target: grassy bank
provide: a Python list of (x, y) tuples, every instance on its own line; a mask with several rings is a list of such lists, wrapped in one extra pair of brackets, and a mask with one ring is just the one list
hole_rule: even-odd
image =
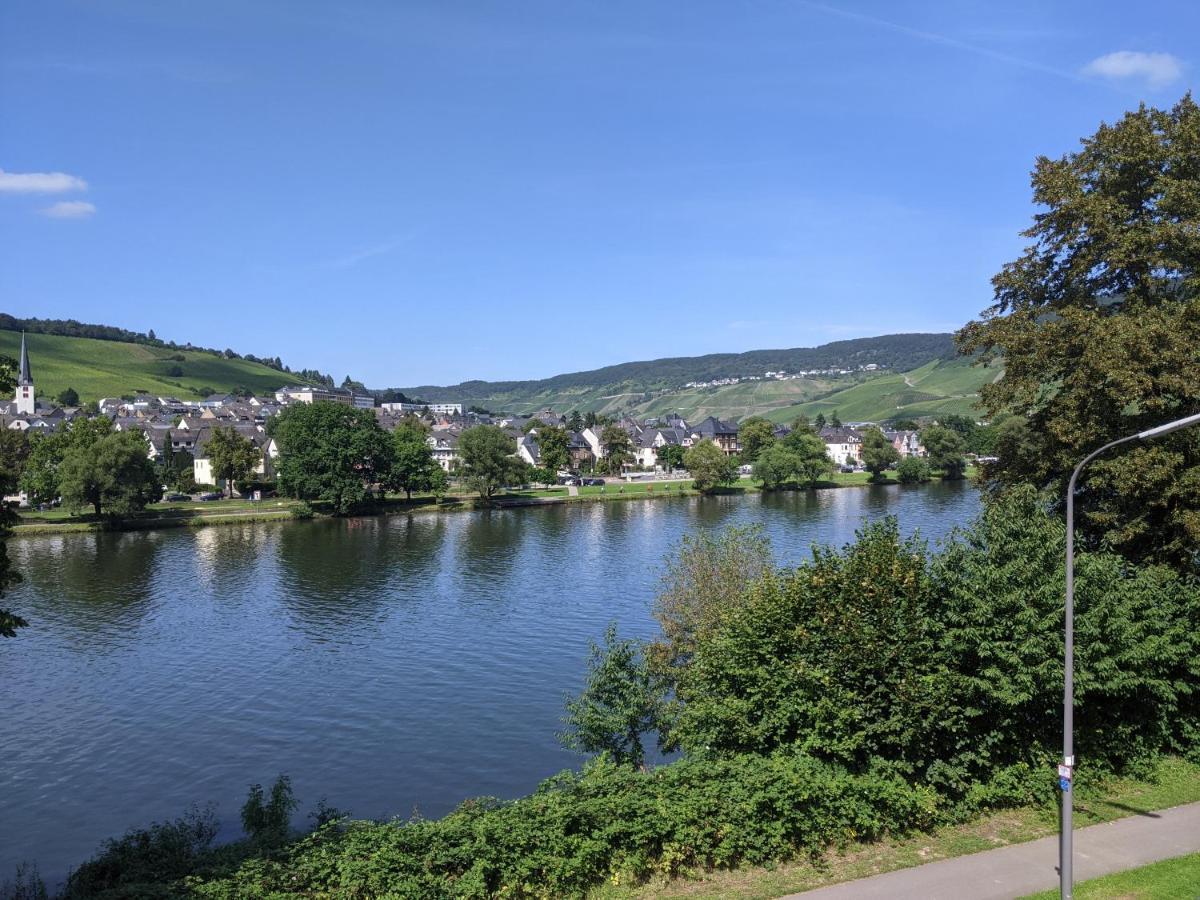
[[(801, 860), (768, 867), (747, 867), (726, 871), (692, 871), (675, 878), (654, 880), (640, 885), (606, 885), (591, 892), (591, 900), (647, 900), (653, 898), (738, 898), (742, 900), (763, 900), (954, 857), (967, 855), (1058, 833), (1057, 809), (1047, 805), (1012, 809), (985, 815), (969, 822), (870, 843), (854, 843), (826, 853), (814, 860)], [(1076, 802), (1076, 827), (1084, 827), (1200, 800), (1200, 765), (1177, 758), (1166, 758), (1145, 779), (1110, 779), (1094, 785), (1080, 784)], [(1080, 897), (1131, 896), (1127, 893), (1081, 893)], [(1057, 897), (1056, 890), (1037, 897)], [(1148, 894), (1144, 896), (1180, 896), (1176, 894)]]
[[(239, 499), (208, 501), (186, 501), (158, 503), (135, 515), (117, 520), (86, 514), (76, 515), (63, 508), (20, 512), (20, 522), (12, 529), (15, 537), (80, 532), (145, 530), (287, 520), (293, 517), (303, 504), (291, 499), (272, 499), (258, 502)], [(501, 508), (560, 503), (596, 502), (700, 495), (690, 480), (655, 482), (612, 483), (604, 486), (583, 486), (571, 497), (566, 486), (506, 492), (494, 498), (492, 506)], [(400, 513), (469, 511), (487, 507), (476, 495), (463, 491), (453, 491), (439, 500), (432, 495), (416, 494), (411, 499), (393, 494), (362, 511), (363, 515)], [(812, 486), (814, 490), (898, 484), (893, 477), (872, 481), (868, 472), (836, 473)], [(755, 482), (744, 478), (736, 485), (718, 489), (716, 495), (743, 495), (763, 492)], [(326, 517), (330, 515), (319, 502), (311, 504), (315, 517)], [(973, 470), (968, 470), (967, 477), (973, 477)]]
[[(1081, 900), (1171, 900), (1200, 896), (1200, 853), (1166, 860), (1139, 868), (1075, 884), (1073, 895)], [(1023, 900), (1053, 900), (1061, 895), (1057, 889), (1032, 895)]]

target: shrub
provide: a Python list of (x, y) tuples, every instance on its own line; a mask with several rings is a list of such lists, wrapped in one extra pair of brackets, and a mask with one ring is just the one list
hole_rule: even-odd
[(290, 514), (292, 518), (300, 520), (312, 519), (315, 514), (313, 507), (306, 501), (301, 501), (291, 508)]
[[(198, 861), (209, 848), (219, 828), (211, 807), (200, 809), (192, 807), (185, 815), (173, 821), (152, 824), (147, 828), (130, 830), (123, 837), (106, 841), (99, 854), (69, 874), (62, 897), (67, 899), (95, 896), (106, 891), (118, 892), (129, 888), (128, 896), (136, 896), (132, 886), (167, 882), (181, 878), (195, 870)], [(157, 896), (146, 892), (143, 896)]]
[(929, 481), (931, 477), (931, 470), (927, 461), (921, 458), (913, 456), (907, 456), (896, 466), (897, 478), (901, 483), (917, 483)]
[(290, 818), (297, 805), (289, 777), (281, 774), (271, 787), (269, 795), (265, 795), (261, 784), (251, 784), (248, 796), (241, 810), (241, 819), (245, 833), (254, 845), (270, 847), (278, 846), (286, 841), (290, 830)]

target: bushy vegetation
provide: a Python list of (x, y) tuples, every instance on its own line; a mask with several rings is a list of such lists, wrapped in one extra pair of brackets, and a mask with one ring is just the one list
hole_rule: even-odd
[[(1028, 488), (990, 504), (977, 522), (935, 553), (919, 539), (902, 537), (894, 519), (869, 525), (845, 548), (815, 548), (811, 559), (791, 569), (775, 569), (765, 537), (753, 528), (690, 538), (670, 564), (656, 612), (663, 636), (651, 645), (619, 638), (613, 629), (593, 651), (587, 687), (567, 708), (568, 731), (575, 746), (600, 754), (580, 771), (561, 774), (520, 800), (474, 799), (438, 821), (334, 822), (290, 843), (282, 839), (285, 805), (257, 790), (246, 831), (274, 835), (223, 866), (201, 860), (186, 885), (194, 895), (223, 898), (266, 896), (581, 897), (597, 883), (817, 854), (829, 846), (955, 821), (989, 808), (1054, 801), (1062, 674), (1061, 616), (1063, 528)], [(1193, 580), (1164, 565), (1132, 566), (1114, 554), (1092, 550), (1078, 558), (1077, 677), (1079, 777), (1138, 770), (1164, 753), (1200, 756), (1200, 598)], [(646, 770), (642, 745), (657, 734), (662, 747), (683, 750), (680, 760)]]

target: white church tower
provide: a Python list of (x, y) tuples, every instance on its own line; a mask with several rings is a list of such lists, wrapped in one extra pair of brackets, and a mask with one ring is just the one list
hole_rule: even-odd
[(35, 414), (35, 391), (30, 369), (24, 333), (22, 333), (22, 337), (19, 366), (19, 374), (15, 394), (15, 408), (18, 414), (31, 415)]

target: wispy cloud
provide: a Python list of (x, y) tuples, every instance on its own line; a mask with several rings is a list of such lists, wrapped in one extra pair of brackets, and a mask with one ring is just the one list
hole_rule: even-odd
[(417, 236), (417, 231), (406, 234), (394, 236), (383, 242), (365, 247), (345, 255), (328, 260), (324, 263), (324, 267), (339, 269), (352, 267), (368, 259), (388, 254), (398, 249), (412, 240)]
[(872, 27), (886, 30), (928, 43), (940, 45), (999, 62), (1073, 81), (1084, 80), (1079, 74), (945, 35), (915, 28), (874, 16), (806, 0), (797, 0), (798, 5), (817, 11)]
[(47, 218), (64, 219), (81, 219), (91, 217), (96, 211), (96, 207), (91, 203), (83, 201), (61, 201), (39, 210), (39, 214)]
[(1170, 85), (1182, 77), (1184, 69), (1182, 61), (1169, 53), (1155, 52), (1143, 52), (1123, 50), (1104, 55), (1093, 60), (1081, 69), (1082, 74), (1117, 81), (1139, 81), (1149, 88), (1160, 88)]
[(81, 178), (61, 172), (37, 173), (22, 173), (6, 172), (0, 168), (0, 193), (63, 193), (73, 191), (82, 191), (87, 189), (87, 183)]

